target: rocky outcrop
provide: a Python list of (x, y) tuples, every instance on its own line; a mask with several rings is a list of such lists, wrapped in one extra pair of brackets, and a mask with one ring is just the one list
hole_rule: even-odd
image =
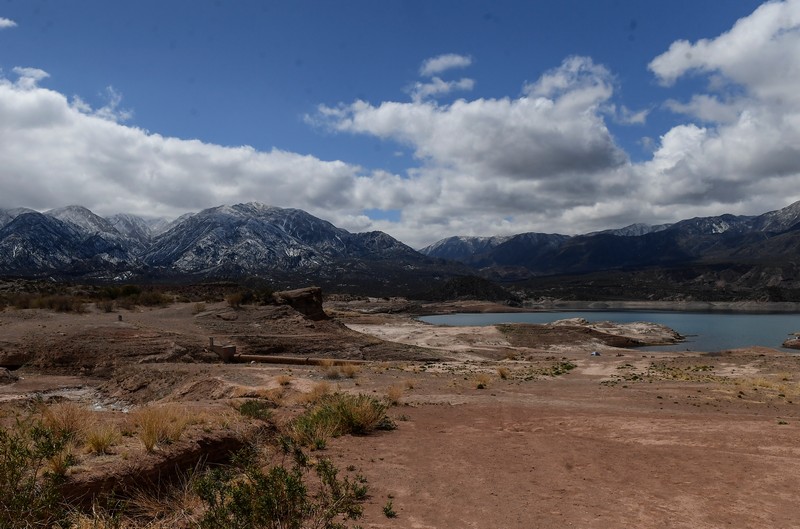
[(18, 377), (11, 372), (7, 368), (0, 367), (0, 385), (9, 384), (17, 381)]
[(796, 349), (800, 350), (800, 333), (797, 333), (783, 342), (782, 346), (785, 348), (789, 348)]
[(285, 304), (290, 306), (311, 320), (317, 321), (330, 319), (323, 309), (323, 304), (322, 291), (320, 287), (309, 287), (305, 288), (278, 292), (274, 294), (275, 301), (280, 304)]

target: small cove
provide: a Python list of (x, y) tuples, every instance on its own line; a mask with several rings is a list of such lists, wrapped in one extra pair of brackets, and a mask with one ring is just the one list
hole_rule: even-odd
[(569, 318), (583, 318), (589, 321), (611, 321), (625, 323), (644, 321), (666, 325), (686, 337), (686, 341), (673, 345), (650, 347), (646, 349), (673, 351), (714, 351), (753, 346), (764, 346), (790, 351), (780, 346), (790, 334), (800, 331), (800, 314), (792, 313), (738, 313), (658, 311), (602, 311), (549, 311), (518, 313), (462, 313), (420, 317), (419, 320), (430, 324), (452, 326), (473, 326), (494, 325), (502, 323), (532, 323), (541, 324)]

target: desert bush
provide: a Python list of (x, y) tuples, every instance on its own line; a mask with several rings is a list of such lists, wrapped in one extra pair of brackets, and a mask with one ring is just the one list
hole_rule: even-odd
[(14, 308), (19, 309), (29, 309), (32, 305), (33, 295), (26, 293), (18, 293), (20, 294), (13, 295), (10, 299), (10, 303)]
[(41, 308), (45, 308), (59, 312), (71, 312), (80, 313), (85, 312), (85, 303), (81, 298), (73, 296), (63, 295), (55, 295), (40, 298)]
[(242, 292), (235, 292), (226, 296), (226, 301), (228, 305), (232, 308), (240, 308), (244, 300), (244, 296)]
[(157, 290), (150, 290), (148, 291), (144, 291), (138, 294), (135, 299), (137, 304), (145, 306), (168, 306), (172, 301), (171, 297)]
[(159, 406), (151, 405), (140, 409), (132, 414), (132, 420), (138, 431), (138, 435), (148, 453), (154, 451), (159, 444), (170, 444), (180, 439), (189, 422), (186, 411), (176, 406)]
[(45, 426), (39, 421), (28, 418), (23, 420), (18, 419), (13, 427), (0, 429), (0, 511), (0, 529), (11, 529), (19, 527), (49, 527), (64, 520), (66, 515), (59, 488), (63, 482), (66, 468), (57, 473), (47, 469), (49, 462), (65, 451), (70, 440)]
[(118, 308), (129, 310), (133, 310), (136, 306), (136, 299), (132, 297), (123, 297), (115, 299), (115, 302)]
[(115, 301), (108, 299), (110, 300), (102, 300), (95, 303), (98, 309), (106, 313), (110, 313), (114, 311), (115, 307)]
[(193, 314), (199, 314), (206, 311), (206, 303), (202, 302), (196, 302), (193, 309)]
[(497, 370), (498, 375), (501, 379), (506, 380), (507, 380), (510, 374), (509, 370), (507, 368), (503, 367), (499, 367)]
[(330, 461), (323, 459), (311, 466), (305, 457), (295, 457), (292, 465), (276, 465), (264, 471), (255, 465), (248, 465), (240, 476), (229, 468), (210, 470), (198, 479), (195, 489), (206, 506), (206, 511), (199, 524), (202, 529), (252, 528), (287, 529), (317, 528), (322, 529), (344, 529), (346, 522), (360, 518), (362, 511), (361, 503), (366, 497), (367, 491), (364, 478), (357, 476), (353, 479), (338, 477), (338, 470)]

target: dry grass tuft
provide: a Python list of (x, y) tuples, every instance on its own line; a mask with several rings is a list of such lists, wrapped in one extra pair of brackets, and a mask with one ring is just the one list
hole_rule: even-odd
[(284, 374), (277, 377), (276, 378), (276, 382), (281, 386), (287, 386), (291, 385), (293, 379), (291, 375), (288, 375)]
[(107, 422), (100, 422), (96, 421), (89, 427), (85, 437), (87, 451), (97, 455), (109, 453), (110, 448), (119, 443), (121, 437), (121, 433), (119, 429), (115, 424)]
[(47, 462), (50, 472), (57, 476), (65, 476), (69, 468), (75, 464), (76, 460), (74, 453), (74, 447), (71, 443), (67, 443), (67, 445), (50, 458)]
[(339, 367), (332, 364), (323, 367), (323, 371), (325, 378), (332, 379), (337, 379), (341, 377), (341, 372)]
[(345, 377), (353, 379), (359, 374), (361, 370), (360, 366), (353, 364), (346, 364), (340, 367), (341, 372)]
[(150, 405), (135, 411), (132, 415), (132, 419), (138, 431), (138, 435), (148, 453), (154, 451), (158, 445), (169, 444), (178, 441), (190, 422), (185, 408), (174, 405), (166, 405), (162, 406)]
[(316, 403), (326, 396), (332, 393), (331, 385), (328, 382), (322, 381), (313, 386), (310, 392), (303, 394), (300, 402), (312, 404)]
[(92, 411), (87, 408), (72, 402), (66, 401), (47, 406), (42, 409), (42, 421), (45, 426), (52, 430), (57, 434), (67, 437), (76, 442), (83, 440), (86, 427), (92, 420)]
[(403, 386), (399, 385), (392, 385), (387, 388), (386, 393), (386, 399), (390, 405), (395, 406), (399, 405), (401, 401), (404, 394), (404, 390)]
[(499, 367), (497, 370), (497, 374), (501, 379), (506, 380), (509, 378), (510, 373), (509, 369), (508, 369), (504, 367)]
[(477, 389), (483, 389), (487, 387), (493, 378), (487, 373), (478, 373), (474, 376), (473, 380)]
[(195, 476), (199, 475), (200, 467), (186, 476), (181, 476), (176, 482), (162, 489), (144, 489), (134, 492), (128, 501), (127, 512), (135, 521), (156, 521), (160, 524), (154, 527), (169, 529), (177, 527), (197, 527), (197, 516), (203, 512), (203, 503), (200, 497), (195, 493)]

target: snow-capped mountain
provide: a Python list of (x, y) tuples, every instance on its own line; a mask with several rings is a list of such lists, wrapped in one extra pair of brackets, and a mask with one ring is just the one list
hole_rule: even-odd
[(282, 277), (297, 275), (331, 278), (358, 274), (370, 277), (376, 267), (390, 276), (399, 271), (406, 273), (431, 267), (431, 260), (382, 232), (353, 234), (300, 210), (273, 207), (254, 202), (206, 209), (198, 213), (187, 214), (169, 223), (148, 221), (134, 215), (120, 214), (103, 218), (80, 206), (70, 206), (45, 212), (0, 210), (0, 219), (5, 223), (0, 232), (0, 273), (7, 275), (34, 276), (62, 273), (72, 275), (86, 273), (93, 277), (115, 277), (123, 270), (144, 277), (213, 276), (217, 277), (268, 276)]
[(510, 239), (510, 236), (475, 237), (467, 236), (454, 236), (439, 241), (418, 251), (424, 254), (432, 257), (463, 262), (470, 260), (473, 256), (485, 253)]

